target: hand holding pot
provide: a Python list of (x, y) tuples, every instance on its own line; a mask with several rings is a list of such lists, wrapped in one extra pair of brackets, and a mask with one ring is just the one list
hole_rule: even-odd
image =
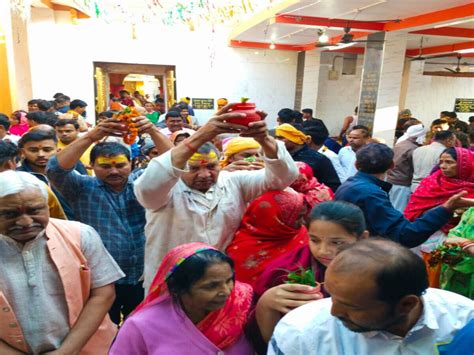
[(223, 170), (233, 172), (231, 171), (248, 170), (246, 171), (255, 170), (259, 170), (263, 168), (264, 168), (264, 163), (260, 161), (250, 162), (244, 160), (240, 160), (231, 163), (224, 168), (223, 169)]
[(280, 312), (281, 313), (285, 314), (296, 308), (306, 304), (323, 298), (323, 296), (320, 291), (320, 286), (312, 287), (307, 285), (295, 284), (281, 284), (266, 291), (259, 300), (257, 307), (262, 307)]
[(239, 119), (245, 118), (245, 113), (231, 112), (231, 109), (233, 104), (229, 104), (224, 107), (215, 114), (215, 116), (211, 117), (208, 122), (199, 129), (195, 135), (197, 137), (202, 137), (204, 141), (210, 141), (216, 136), (220, 134), (227, 133), (241, 133), (250, 129), (248, 127), (240, 124), (232, 123), (240, 121)]

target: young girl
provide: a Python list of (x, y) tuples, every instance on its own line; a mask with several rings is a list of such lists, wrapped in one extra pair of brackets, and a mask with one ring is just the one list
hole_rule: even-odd
[(266, 345), (270, 338), (274, 328), (281, 317), (293, 309), (321, 298), (329, 296), (322, 285), (320, 290), (307, 285), (293, 284), (287, 283), (289, 272), (301, 269), (307, 270), (312, 269), (316, 282), (323, 283), (326, 268), (344, 246), (368, 237), (363, 213), (359, 207), (345, 202), (332, 201), (319, 204), (312, 210), (308, 229), (309, 237), (309, 243), (298, 248), (282, 256), (266, 267), (266, 271), (259, 278), (254, 289), (258, 301), (249, 335), (254, 334), (252, 338), (256, 350), (260, 353), (265, 353)]

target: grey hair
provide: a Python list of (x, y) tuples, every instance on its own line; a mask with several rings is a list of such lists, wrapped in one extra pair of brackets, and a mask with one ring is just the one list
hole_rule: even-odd
[(35, 189), (40, 191), (46, 200), (48, 200), (48, 191), (45, 183), (44, 183), (30, 173), (12, 170), (8, 170), (0, 173), (0, 198), (14, 194), (16, 194), (28, 189)]

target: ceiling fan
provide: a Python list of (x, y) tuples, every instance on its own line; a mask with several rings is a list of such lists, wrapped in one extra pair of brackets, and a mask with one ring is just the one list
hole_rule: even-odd
[[(338, 43), (327, 43), (319, 41), (316, 43), (316, 47), (328, 47), (341, 45), (345, 45), (353, 43), (382, 43), (385, 41), (381, 40), (354, 40), (354, 36), (351, 32), (351, 28), (349, 27), (344, 27), (344, 35), (343, 35)], [(318, 35), (321, 36), (322, 32), (318, 32)]]
[(350, 33), (351, 29), (350, 27), (345, 27), (344, 30), (344, 34), (341, 39), (339, 43), (341, 44), (358, 43), (368, 43), (372, 42), (377, 43), (381, 43), (385, 41), (381, 40), (354, 40), (354, 35)]
[(442, 58), (451, 56), (451, 54), (446, 54), (431, 56), (424, 56), (422, 55), (423, 51), (423, 42), (424, 38), (422, 36), (420, 40), (419, 54), (415, 57), (412, 58), (411, 61), (423, 61), (427, 59), (429, 59)]
[[(457, 57), (457, 66), (453, 69), (446, 67), (444, 67), (444, 69), (454, 74), (460, 74), (462, 73), (461, 66), (474, 66), (474, 63), (466, 63), (468, 62), (461, 63), (462, 57), (463, 56), (459, 55)], [(452, 65), (453, 63), (430, 62), (425, 62), (426, 64), (437, 65)]]

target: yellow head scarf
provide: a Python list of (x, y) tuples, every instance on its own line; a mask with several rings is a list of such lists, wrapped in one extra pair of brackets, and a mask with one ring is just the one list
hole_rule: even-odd
[(229, 164), (229, 159), (234, 155), (243, 151), (251, 149), (261, 149), (261, 145), (252, 138), (242, 137), (236, 137), (229, 140), (227, 144), (223, 153), (223, 158), (220, 162), (221, 169)]
[(276, 135), (279, 136), (283, 137), (292, 142), (296, 144), (301, 145), (309, 142), (310, 140), (310, 136), (308, 136), (291, 125), (286, 123), (277, 127), (275, 131)]
[(228, 104), (228, 100), (225, 98), (220, 98), (217, 100), (217, 104), (218, 108), (220, 108), (226, 106)]

